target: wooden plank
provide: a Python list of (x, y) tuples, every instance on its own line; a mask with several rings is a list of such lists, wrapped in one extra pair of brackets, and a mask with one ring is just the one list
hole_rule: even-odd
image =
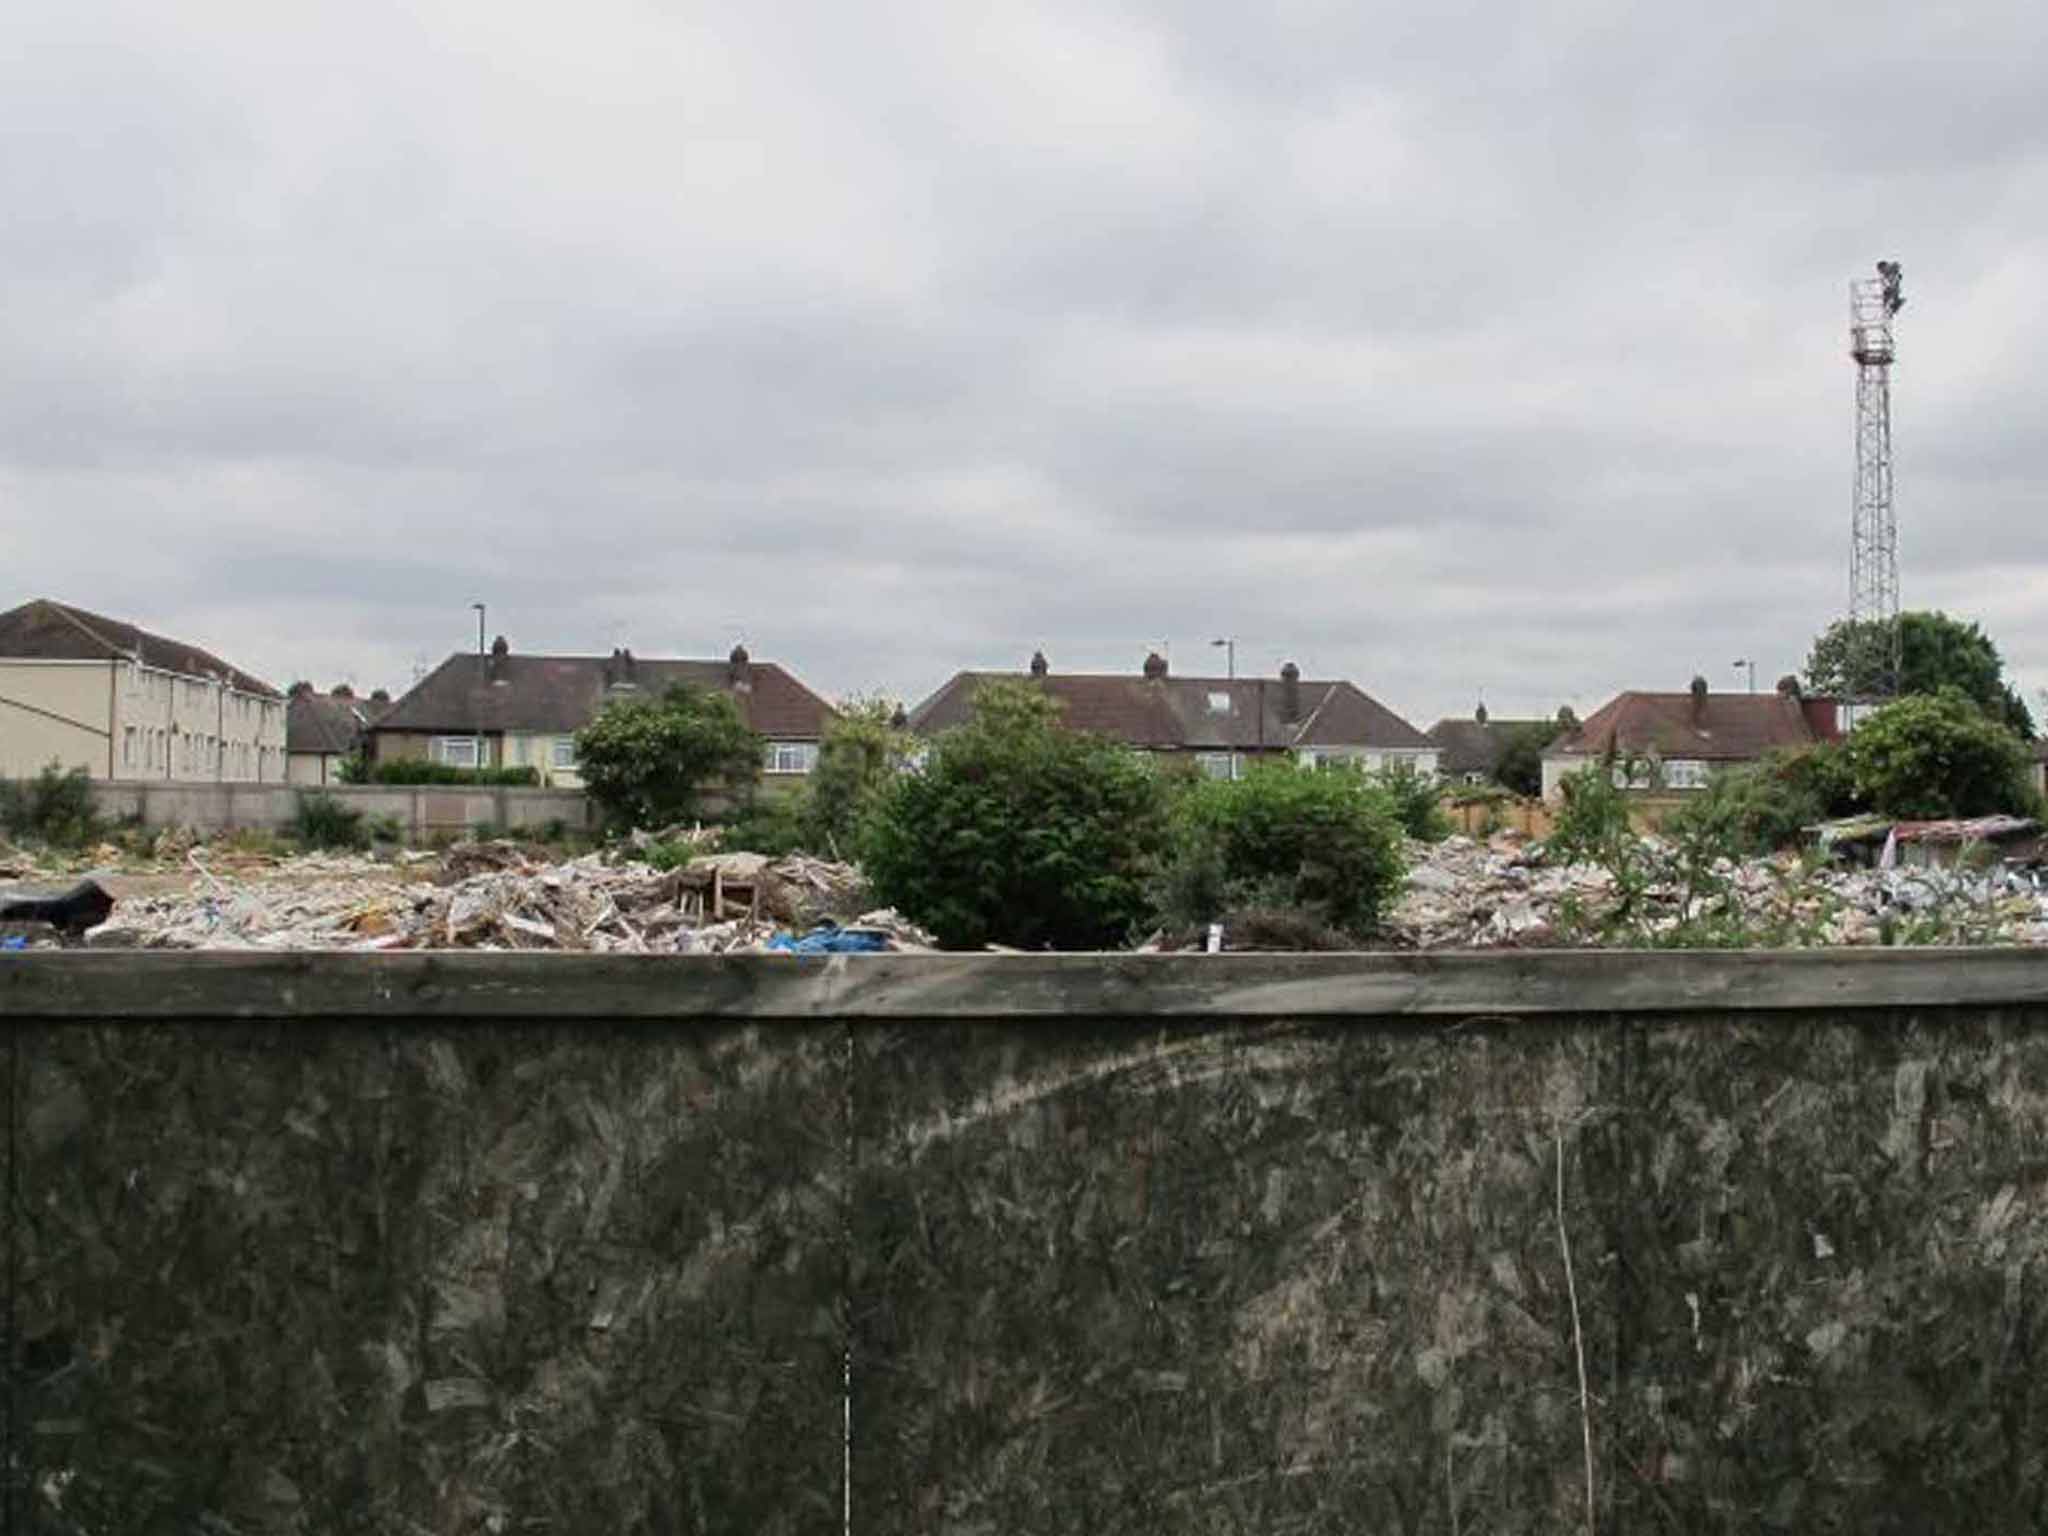
[(642, 956), (522, 952), (307, 953), (71, 951), (0, 955), (0, 1018), (295, 1018), (511, 1019), (1232, 1017), (1237, 1018), (1423, 1018), (1454, 1021), (1498, 1015), (1862, 1009), (2048, 1005), (2048, 951), (2003, 949), (1760, 952), (1502, 952), (1453, 954)]

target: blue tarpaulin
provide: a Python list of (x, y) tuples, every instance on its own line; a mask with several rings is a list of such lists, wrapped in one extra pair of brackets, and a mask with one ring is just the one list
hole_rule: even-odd
[(800, 954), (881, 952), (887, 949), (888, 941), (884, 935), (870, 930), (846, 930), (831, 924), (824, 924), (799, 937), (787, 934), (778, 934), (767, 942), (767, 950)]

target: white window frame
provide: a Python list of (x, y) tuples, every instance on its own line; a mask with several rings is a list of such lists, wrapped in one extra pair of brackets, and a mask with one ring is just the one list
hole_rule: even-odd
[(807, 774), (813, 770), (816, 762), (817, 744), (812, 742), (770, 741), (764, 751), (764, 773), (786, 775)]
[(482, 766), (482, 744), (479, 738), (472, 736), (444, 736), (434, 738), (432, 744), (432, 760), (444, 766), (473, 770)]
[(1237, 776), (1234, 770), (1235, 754), (1227, 752), (1199, 752), (1194, 755), (1197, 768), (1206, 777), (1219, 780), (1231, 780)]
[(577, 766), (574, 737), (555, 737), (550, 744), (549, 764), (552, 771), (573, 771)]
[(1709, 765), (1703, 760), (1685, 759), (1674, 759), (1663, 762), (1663, 784), (1666, 789), (1685, 791), (1706, 789), (1711, 771)]

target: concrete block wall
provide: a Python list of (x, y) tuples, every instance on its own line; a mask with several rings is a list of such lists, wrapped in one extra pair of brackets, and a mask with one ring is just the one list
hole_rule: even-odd
[(110, 819), (138, 818), (150, 828), (186, 827), (205, 833), (252, 829), (279, 831), (291, 826), (301, 794), (324, 793), (365, 814), (367, 819), (396, 818), (411, 840), (464, 831), (484, 823), (514, 831), (538, 829), (558, 819), (574, 831), (594, 829), (598, 818), (583, 791), (509, 786), (417, 786), (341, 785), (314, 790), (294, 785), (115, 780), (95, 782), (93, 789), (101, 814)]

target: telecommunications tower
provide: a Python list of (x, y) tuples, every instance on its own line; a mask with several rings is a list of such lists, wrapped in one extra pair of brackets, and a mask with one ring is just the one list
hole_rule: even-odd
[(1849, 619), (1850, 651), (1846, 690), (1852, 702), (1881, 702), (1897, 693), (1901, 663), (1897, 529), (1894, 509), (1889, 370), (1894, 359), (1893, 319), (1904, 304), (1901, 267), (1896, 261), (1879, 261), (1876, 277), (1851, 282), (1851, 355), (1857, 366), (1855, 490), (1854, 494)]

